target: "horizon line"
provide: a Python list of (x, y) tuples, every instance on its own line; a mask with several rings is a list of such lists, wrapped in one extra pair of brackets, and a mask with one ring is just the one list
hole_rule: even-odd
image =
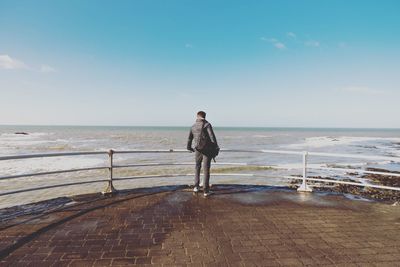
[[(163, 128), (186, 128), (192, 125), (169, 125), (171, 126), (163, 125), (95, 125), (73, 124), (14, 124), (0, 124), (0, 127), (11, 127), (15, 126), (22, 127), (122, 127), (120, 128), (135, 127), (150, 128), (154, 127)], [(377, 130), (381, 129), (386, 130), (400, 130), (400, 127), (348, 127), (342, 126), (338, 127), (316, 126), (212, 126), (215, 128), (273, 128), (280, 129), (278, 128), (299, 129), (349, 129), (372, 130), (376, 129)]]

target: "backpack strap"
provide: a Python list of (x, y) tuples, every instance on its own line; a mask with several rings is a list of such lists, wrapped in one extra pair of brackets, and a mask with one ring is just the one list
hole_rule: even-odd
[(201, 134), (203, 132), (206, 122), (204, 118), (201, 130)]

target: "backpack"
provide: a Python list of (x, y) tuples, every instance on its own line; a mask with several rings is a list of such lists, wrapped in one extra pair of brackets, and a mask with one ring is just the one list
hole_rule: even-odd
[(219, 148), (215, 143), (211, 142), (207, 132), (204, 130), (205, 122), (203, 122), (199, 139), (197, 146), (195, 148), (196, 150), (205, 155), (214, 159), (215, 162), (215, 158), (219, 153)]

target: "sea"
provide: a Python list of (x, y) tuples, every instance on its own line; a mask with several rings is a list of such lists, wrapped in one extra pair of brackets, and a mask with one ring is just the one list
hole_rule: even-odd
[[(185, 149), (190, 126), (183, 127), (73, 126), (0, 126), (0, 156), (46, 153), (121, 150), (154, 150)], [(220, 148), (225, 149), (250, 150), (280, 150), (354, 154), (400, 158), (400, 129), (293, 128), (263, 128), (223, 127), (213, 126)], [(0, 179), (0, 209), (54, 198), (81, 194), (101, 192), (105, 189), (107, 183), (103, 180), (110, 176), (106, 169), (8, 179)], [(241, 166), (213, 164), (211, 174), (219, 174), (211, 177), (211, 184), (248, 184), (284, 186), (290, 182), (280, 177), (287, 175), (302, 175), (302, 155), (238, 152), (221, 152), (216, 159), (217, 163), (239, 163)], [(157, 175), (159, 177), (119, 180), (114, 182), (115, 189), (122, 190), (143, 187), (183, 184), (192, 185), (194, 167), (190, 165), (174, 166), (161, 165), (124, 168), (114, 169), (114, 178), (131, 178), (135, 176)], [(106, 166), (109, 162), (108, 155), (96, 155), (74, 156), (11, 160), (0, 160), (0, 177), (24, 174), (91, 167)], [(393, 171), (400, 171), (400, 165), (397, 161), (333, 157), (325, 157), (309, 156), (309, 166), (353, 168), (380, 168)], [(194, 163), (194, 153), (156, 153), (114, 154), (114, 165), (147, 164)], [(307, 175), (345, 179), (348, 174), (333, 171), (310, 169)], [(169, 177), (174, 174), (189, 174), (181, 177)], [(58, 186), (66, 183), (73, 184), (68, 186)], [(252, 174), (255, 176), (245, 176), (239, 174)], [(94, 180), (95, 183), (80, 183)], [(243, 166), (244, 162), (251, 166)]]

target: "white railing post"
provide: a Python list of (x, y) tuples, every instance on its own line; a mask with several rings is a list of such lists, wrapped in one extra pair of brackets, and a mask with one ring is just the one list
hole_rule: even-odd
[(305, 151), (303, 153), (303, 178), (302, 183), (297, 190), (297, 191), (302, 192), (312, 192), (312, 188), (307, 185), (307, 163), (308, 153), (309, 152)]
[(113, 150), (109, 150), (108, 154), (109, 156), (109, 179), (107, 188), (102, 192), (105, 195), (113, 194), (117, 192), (113, 185), (113, 156), (114, 152)]

